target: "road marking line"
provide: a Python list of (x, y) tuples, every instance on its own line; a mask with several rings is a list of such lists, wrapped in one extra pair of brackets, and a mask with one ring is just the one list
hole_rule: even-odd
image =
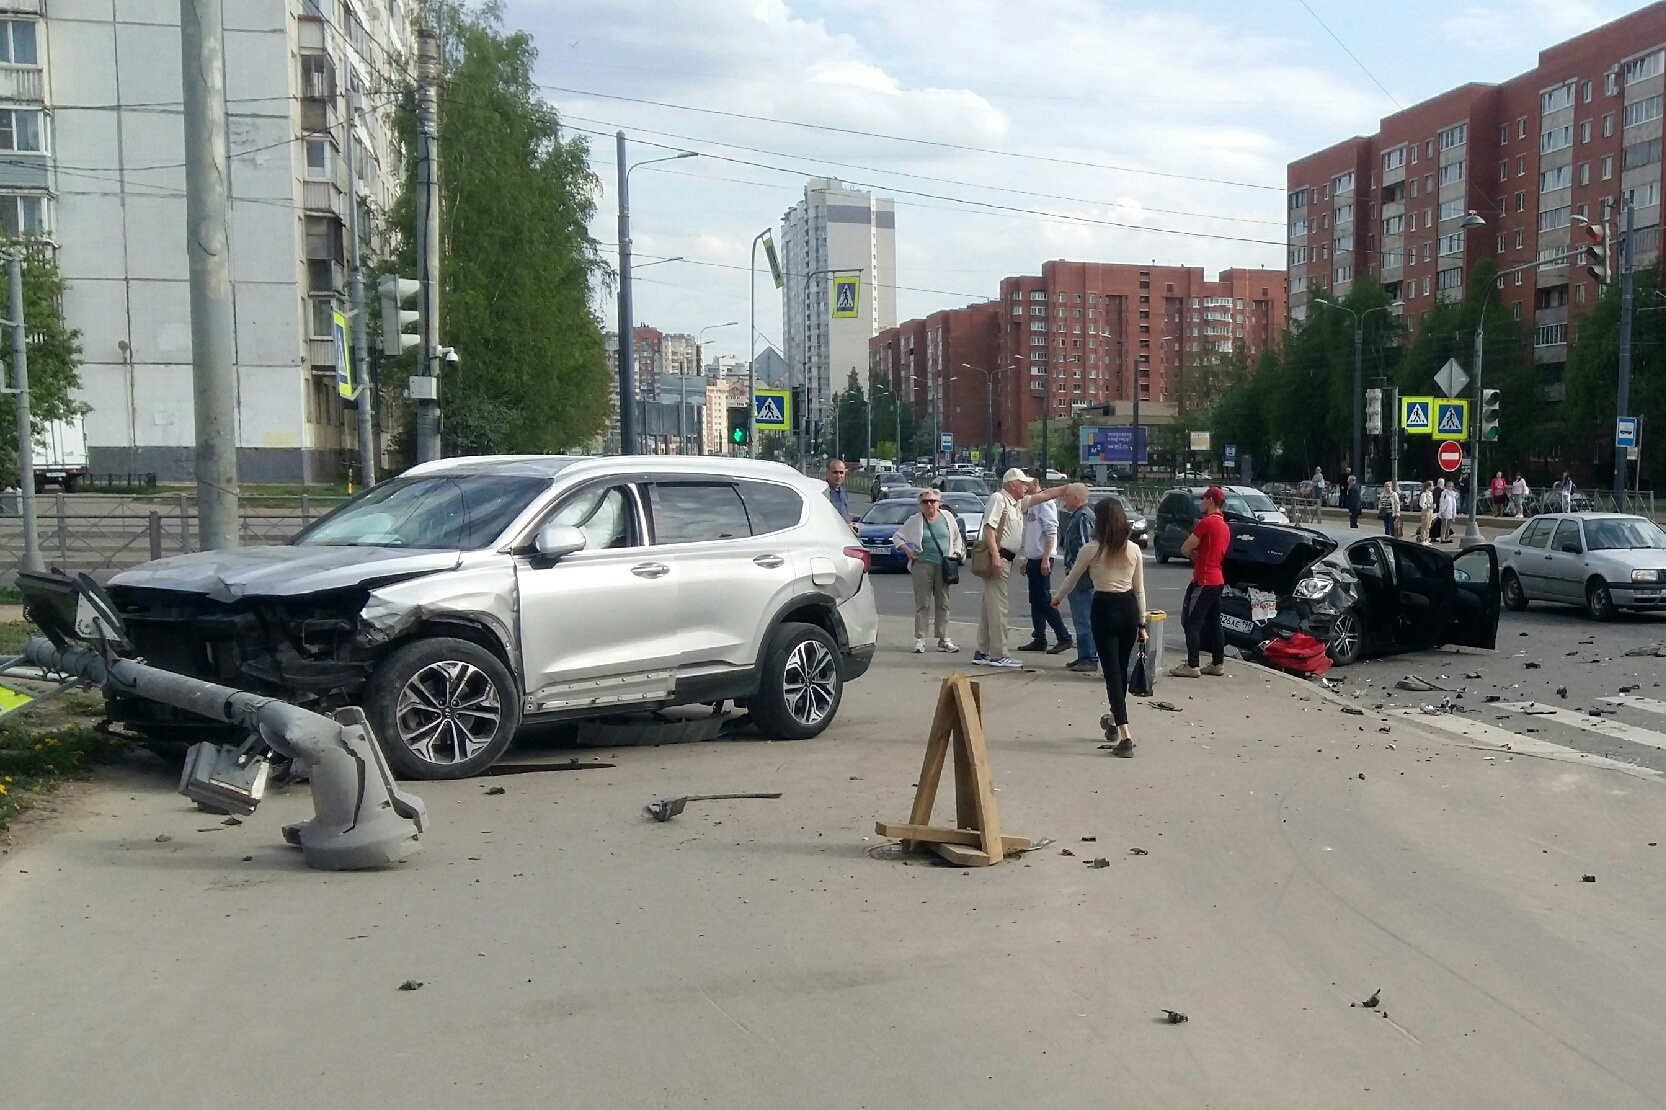
[(1425, 714), (1417, 710), (1400, 709), (1392, 711), (1411, 721), (1462, 737), (1489, 748), (1516, 754), (1579, 764), (1585, 766), (1617, 771), (1640, 778), (1659, 778), (1664, 772), (1599, 755), (1581, 752), (1575, 749), (1454, 714)]
[(1529, 715), (1584, 731), (1666, 751), (1666, 734), (1630, 725), (1604, 717), (1594, 717), (1529, 701), (1512, 703), (1497, 703), (1494, 708), (1501, 710)]
[(1627, 707), (1658, 714), (1666, 715), (1666, 703), (1658, 700), (1627, 694), (1598, 698), (1600, 703), (1628, 706)]

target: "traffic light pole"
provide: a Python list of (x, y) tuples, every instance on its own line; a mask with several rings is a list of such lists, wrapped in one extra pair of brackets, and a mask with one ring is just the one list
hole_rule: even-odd
[[(1618, 418), (1629, 415), (1632, 336), (1634, 307), (1633, 278), (1633, 252), (1634, 206), (1627, 202), (1624, 215), (1624, 229), (1620, 240), (1621, 326), (1619, 343), (1616, 432), (1618, 427)], [(1628, 464), (1625, 449), (1620, 447), (1616, 436), (1613, 492), (1616, 500), (1615, 510), (1619, 512), (1624, 498)]]
[(437, 35), (430, 27), (418, 29), (418, 152), (417, 239), (420, 327), (419, 376), (428, 378), (429, 396), (416, 400), (416, 452), (419, 463), (442, 458), (438, 393), (439, 379), (439, 304), (440, 284), (439, 261), (439, 189), (437, 166), (439, 146), (436, 91), (439, 67)]

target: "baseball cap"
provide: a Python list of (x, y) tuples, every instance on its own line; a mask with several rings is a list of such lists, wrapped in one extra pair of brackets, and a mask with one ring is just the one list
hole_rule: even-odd
[(1002, 485), (1013, 482), (1028, 482), (1031, 477), (1020, 468), (1014, 467), (1005, 472), (1002, 479)]
[(1220, 487), (1216, 486), (1212, 486), (1205, 490), (1202, 496), (1205, 499), (1213, 500), (1217, 505), (1224, 505), (1226, 495)]

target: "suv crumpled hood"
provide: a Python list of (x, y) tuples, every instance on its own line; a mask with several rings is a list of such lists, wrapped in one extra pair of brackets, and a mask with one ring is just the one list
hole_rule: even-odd
[(115, 575), (110, 582), (111, 587), (152, 589), (201, 594), (226, 603), (247, 596), (301, 596), (374, 583), (379, 584), (455, 569), (462, 559), (456, 550), (406, 550), (371, 547), (333, 546), (270, 546), (185, 554), (147, 563)]
[(1228, 584), (1269, 590), (1282, 597), (1288, 596), (1306, 569), (1338, 548), (1338, 542), (1325, 534), (1309, 529), (1291, 525), (1253, 523), (1229, 519), (1231, 542), (1223, 562), (1223, 574)]

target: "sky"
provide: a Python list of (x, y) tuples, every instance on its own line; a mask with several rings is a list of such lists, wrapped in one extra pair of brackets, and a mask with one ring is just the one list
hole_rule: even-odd
[[(831, 176), (895, 199), (899, 320), (994, 297), (1002, 276), (1038, 272), (1047, 259), (1192, 265), (1213, 273), (1232, 266), (1284, 268), (1285, 164), (1353, 135), (1374, 133), (1379, 118), (1467, 81), (1499, 82), (1536, 66), (1537, 51), (1647, 5), (1614, 0), (1197, 0), (580, 0), (503, 0), (505, 26), (530, 33), (540, 49), (535, 78), (570, 130), (588, 138), (599, 190), (592, 232), (617, 264), (616, 130), (627, 132), (629, 165), (689, 150), (699, 156), (641, 167), (630, 176), (636, 323), (705, 336), (707, 355), (748, 355), (750, 244), (759, 230), (776, 229), (811, 177)], [(765, 271), (756, 288), (757, 340), (780, 344), (780, 299)], [(598, 289), (595, 308), (609, 329), (618, 323), (613, 294)]]

